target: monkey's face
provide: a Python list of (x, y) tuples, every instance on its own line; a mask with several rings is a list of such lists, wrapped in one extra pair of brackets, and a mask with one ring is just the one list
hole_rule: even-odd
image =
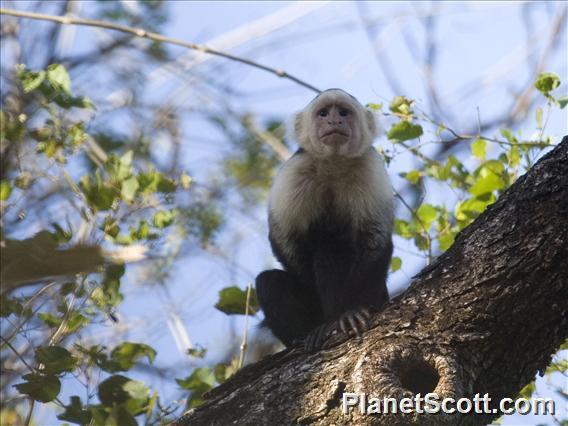
[(342, 90), (333, 89), (324, 92), (311, 102), (296, 118), (296, 136), (300, 145), (309, 152), (318, 157), (342, 156), (353, 157), (360, 155), (371, 145), (374, 134), (375, 125), (373, 116), (360, 105), (357, 100)]
[(354, 123), (354, 113), (348, 105), (331, 103), (326, 103), (316, 110), (314, 120), (316, 127), (316, 136), (322, 144), (330, 147), (334, 150), (340, 150), (343, 145), (348, 144), (356, 130)]

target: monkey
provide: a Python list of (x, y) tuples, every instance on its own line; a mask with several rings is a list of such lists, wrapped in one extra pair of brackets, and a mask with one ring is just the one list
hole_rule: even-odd
[(261, 325), (268, 328), (287, 347), (303, 340), (304, 349), (310, 352), (321, 349), (327, 338), (334, 330), (347, 334), (360, 336), (367, 329), (372, 312), (379, 310), (389, 299), (386, 280), (392, 254), (393, 208), (393, 190), (381, 157), (372, 145), (377, 133), (377, 126), (373, 114), (359, 103), (355, 97), (340, 89), (328, 89), (317, 96), (295, 116), (294, 132), (299, 148), (279, 169), (270, 191), (268, 205), (269, 239), (273, 253), (284, 269), (265, 270), (256, 277), (255, 284), (258, 300), (264, 315)]

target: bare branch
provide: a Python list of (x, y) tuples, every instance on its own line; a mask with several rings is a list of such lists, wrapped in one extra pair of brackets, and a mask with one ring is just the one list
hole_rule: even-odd
[(69, 17), (71, 16), (59, 16), (7, 9), (1, 8), (0, 15), (5, 15), (54, 22), (67, 25), (75, 25), (96, 27), (123, 32), (142, 38), (183, 47), (205, 53), (218, 56), (254, 67), (294, 82), (317, 93), (322, 92), (319, 89), (283, 70), (266, 66), (250, 60), (233, 55), (229, 53), (209, 48), (204, 45), (187, 42), (177, 39), (164, 36), (158, 33), (148, 31), (141, 28), (135, 28), (123, 25), (97, 20)]

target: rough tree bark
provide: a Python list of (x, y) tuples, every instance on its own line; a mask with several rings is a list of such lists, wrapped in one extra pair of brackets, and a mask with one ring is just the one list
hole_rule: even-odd
[(473, 223), (458, 235), (453, 246), (415, 277), (409, 289), (374, 317), (372, 329), (360, 340), (331, 335), (331, 347), (314, 354), (307, 354), (298, 348), (283, 351), (245, 368), (226, 383), (211, 391), (205, 403), (187, 413), (174, 424), (181, 425), (375, 424), (380, 425), (409, 424), (486, 424), (499, 415), (435, 415), (431, 414), (395, 415), (362, 415), (356, 409), (345, 415), (340, 409), (343, 392), (365, 393), (374, 397), (400, 397), (435, 391), (439, 396), (466, 397), (488, 393), (493, 400), (513, 396), (549, 364), (551, 356), (568, 335), (568, 136), (564, 140), (515, 183)]

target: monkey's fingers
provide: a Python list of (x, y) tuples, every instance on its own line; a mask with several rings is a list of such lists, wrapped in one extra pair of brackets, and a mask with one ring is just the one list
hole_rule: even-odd
[(305, 340), (304, 347), (307, 352), (313, 352), (316, 350), (321, 348), (324, 341), (327, 336), (329, 328), (327, 324), (322, 324), (313, 330), (306, 336)]
[(340, 329), (344, 334), (348, 336), (350, 334), (350, 330), (349, 325), (347, 321), (345, 316), (341, 316), (338, 321), (338, 324)]
[(372, 315), (372, 309), (368, 307), (364, 307), (360, 308), (359, 312), (365, 319), (365, 321), (367, 321), (371, 319)]
[(361, 337), (362, 332), (366, 330), (368, 326), (368, 322), (371, 316), (371, 312), (366, 308), (362, 308), (355, 311), (350, 311), (343, 314), (339, 319), (339, 327), (342, 332), (347, 335), (351, 335), (353, 332), (357, 337)]
[(353, 315), (358, 321), (364, 330), (367, 326), (368, 322), (370, 318), (370, 313), (363, 310), (364, 308), (362, 310), (353, 312)]
[(348, 321), (351, 328), (351, 329), (357, 337), (361, 337), (361, 334), (360, 325), (358, 322), (358, 318), (356, 313), (350, 313), (348, 314), (347, 315), (347, 321)]
[(347, 336), (349, 336), (354, 333), (358, 336), (360, 336), (359, 326), (355, 317), (351, 311), (342, 315), (339, 319), (339, 326), (341, 331)]

